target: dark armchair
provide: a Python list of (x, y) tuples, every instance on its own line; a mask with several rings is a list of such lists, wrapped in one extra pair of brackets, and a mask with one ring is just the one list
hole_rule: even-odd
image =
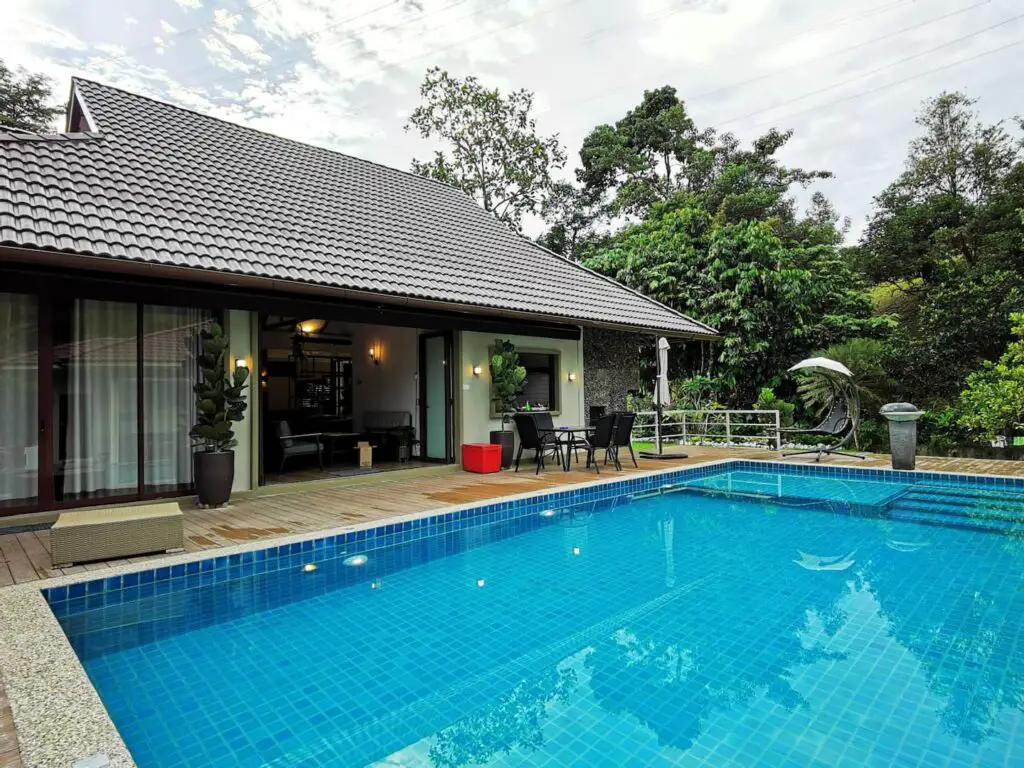
[(323, 469), (323, 456), (322, 433), (318, 432), (299, 434), (292, 434), (288, 421), (279, 421), (274, 424), (281, 452), (281, 460), (278, 473), (283, 473), (286, 461), (290, 458), (301, 456), (316, 456), (320, 469)]
[(587, 452), (587, 468), (592, 464), (599, 475), (600, 470), (596, 456), (597, 449), (605, 449), (605, 459), (611, 453), (616, 462), (617, 468), (621, 469), (616, 457), (614, 448), (615, 426), (618, 418), (617, 414), (608, 414), (598, 419), (595, 424), (593, 432), (588, 435), (582, 446)]
[(535, 458), (537, 465), (536, 474), (544, 467), (545, 455), (549, 452), (560, 461), (562, 445), (551, 432), (541, 432), (538, 428), (537, 420), (532, 414), (522, 413), (517, 413), (513, 417), (519, 437), (519, 445), (515, 460), (515, 471), (518, 472), (521, 457), (524, 450), (535, 450)]

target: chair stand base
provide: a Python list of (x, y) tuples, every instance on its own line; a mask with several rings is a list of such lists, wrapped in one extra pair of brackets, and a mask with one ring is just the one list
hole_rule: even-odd
[(867, 458), (865, 455), (839, 450), (824, 449), (822, 450), (808, 450), (792, 452), (784, 452), (780, 455), (783, 459), (795, 456), (810, 455), (816, 454), (815, 463), (819, 462), (824, 455), (830, 455), (841, 456), (863, 460)]

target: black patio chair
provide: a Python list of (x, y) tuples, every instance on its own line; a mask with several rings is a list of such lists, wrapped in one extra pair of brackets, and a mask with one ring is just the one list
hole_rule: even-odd
[[(621, 471), (621, 463), (619, 457), (619, 448), (626, 447), (631, 457), (634, 467), (639, 467), (633, 450), (631, 436), (637, 413), (629, 412), (618, 412), (612, 442), (612, 448), (611, 453), (617, 469)], [(608, 456), (604, 457), (606, 464)]]
[[(587, 468), (593, 465), (599, 475), (600, 470), (596, 456), (597, 450), (604, 449), (606, 453), (606, 460), (610, 452), (614, 453), (613, 441), (616, 423), (618, 419), (618, 414), (607, 414), (596, 421), (593, 432), (587, 435), (585, 440), (581, 441), (581, 445), (587, 453)], [(616, 459), (616, 467), (621, 468)]]
[(278, 474), (283, 473), (286, 461), (292, 457), (316, 455), (320, 469), (323, 470), (323, 446), (321, 441), (322, 433), (293, 434), (288, 421), (279, 421), (274, 424), (279, 442), (282, 455)]
[(517, 413), (512, 416), (519, 436), (519, 445), (515, 460), (515, 472), (519, 471), (520, 460), (524, 450), (533, 450), (535, 454), (535, 460), (537, 464), (536, 474), (544, 467), (545, 455), (549, 452), (561, 462), (561, 444), (553, 433), (540, 433), (535, 415), (526, 413)]

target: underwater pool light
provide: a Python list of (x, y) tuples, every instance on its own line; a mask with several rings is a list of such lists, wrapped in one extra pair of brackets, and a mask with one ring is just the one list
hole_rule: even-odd
[(366, 555), (360, 554), (348, 557), (343, 560), (343, 565), (356, 567), (364, 565), (369, 561)]

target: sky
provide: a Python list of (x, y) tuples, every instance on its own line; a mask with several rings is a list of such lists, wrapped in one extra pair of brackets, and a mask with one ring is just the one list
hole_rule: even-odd
[[(781, 156), (789, 165), (833, 171), (835, 178), (817, 185), (852, 222), (851, 239), (861, 231), (875, 195), (902, 170), (907, 145), (918, 132), (913, 120), (922, 100), (946, 90), (963, 90), (976, 99), (983, 120), (994, 123), (1024, 113), (1024, 5), (1018, 0), (514, 0), (94, 0), (3, 0), (0, 53), (8, 65), (51, 75), (63, 100), (72, 75), (87, 77), (247, 125), (407, 170), (413, 157), (427, 158), (435, 147), (402, 128), (419, 101), (419, 85), (427, 68), (438, 65), (457, 76), (474, 75), (487, 86), (534, 91), (539, 132), (559, 135), (570, 156), (562, 176), (571, 177), (583, 138), (598, 124), (615, 122), (642, 99), (644, 89), (675, 85), (698, 126), (733, 132), (746, 144), (773, 126), (796, 132)], [(536, 235), (540, 222), (530, 221), (527, 232)]]

